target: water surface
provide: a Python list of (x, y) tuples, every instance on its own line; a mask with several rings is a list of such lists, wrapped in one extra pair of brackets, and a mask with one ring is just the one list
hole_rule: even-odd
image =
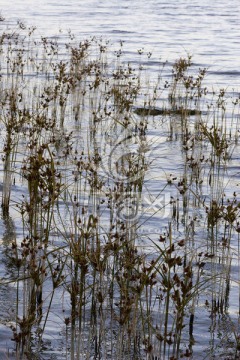
[[(152, 78), (156, 79), (166, 61), (171, 65), (176, 59), (189, 53), (193, 55), (193, 61), (196, 69), (205, 67), (209, 68), (206, 83), (210, 89), (226, 88), (229, 95), (233, 94), (238, 97), (240, 85), (239, 56), (240, 55), (239, 44), (240, 33), (239, 22), (240, 4), (238, 0), (231, 1), (231, 8), (228, 2), (218, 0), (214, 2), (194, 0), (190, 2), (173, 0), (168, 2), (155, 0), (145, 1), (111, 0), (67, 1), (50, 1), (44, 0), (39, 3), (34, 3), (30, 0), (23, 2), (19, 0), (13, 1), (1, 0), (0, 13), (5, 18), (9, 28), (19, 20), (30, 26), (37, 26), (36, 37), (45, 36), (55, 38), (64, 44), (66, 31), (70, 30), (77, 40), (95, 36), (111, 41), (113, 49), (119, 49), (120, 41), (124, 42), (124, 59), (137, 66), (143, 62)], [(160, 189), (165, 188), (165, 174), (182, 174), (184, 170), (179, 117), (175, 117), (174, 142), (169, 142), (169, 127), (158, 119), (148, 133), (148, 141), (155, 145), (150, 157), (154, 161), (144, 185), (145, 194), (152, 194), (157, 197)], [(54, 298), (53, 309), (48, 326), (46, 330), (44, 359), (65, 358), (63, 340), (64, 332), (62, 308), (69, 306), (69, 299), (61, 296), (61, 306), (58, 300), (58, 295)], [(197, 305), (195, 324), (195, 336), (194, 359), (206, 359), (215, 347), (214, 332), (206, 332), (215, 323), (204, 306), (204, 296), (208, 294), (207, 288)], [(0, 316), (3, 320), (0, 323), (0, 357), (13, 347), (8, 322), (11, 317), (9, 304), (16, 302), (16, 283), (2, 286), (0, 294), (1, 309)], [(221, 326), (226, 322), (226, 327), (218, 337), (222, 339), (219, 349), (227, 336), (229, 328), (238, 321), (238, 238), (234, 233), (232, 247), (234, 255), (232, 263), (231, 292), (226, 319), (221, 319)], [(149, 206), (148, 198), (141, 220), (142, 225), (139, 232), (147, 251), (151, 252), (148, 247), (148, 237), (151, 231), (155, 234), (168, 224), (169, 207), (164, 208), (157, 218), (151, 216), (154, 211), (154, 206)], [(227, 196), (231, 196), (232, 187), (237, 187), (240, 179), (238, 145), (233, 143), (234, 155), (229, 165), (226, 177), (226, 169), (221, 169), (224, 179), (219, 181)], [(15, 212), (12, 216), (14, 220), (1, 218), (0, 246), (4, 249), (15, 237), (21, 238), (21, 221)], [(193, 228), (189, 227), (189, 232), (196, 233), (197, 248), (201, 246), (201, 241), (207, 242), (206, 232), (201, 231), (202, 224)], [(16, 183), (13, 188), (14, 198), (19, 200), (25, 188), (20, 184)], [(204, 216), (202, 209), (198, 212), (193, 203), (188, 216), (198, 215), (200, 224)], [(181, 239), (186, 213), (179, 226), (174, 229), (176, 238)], [(176, 188), (172, 187), (160, 202), (175, 196)], [(4, 254), (1, 252), (1, 272), (11, 272), (4, 262)], [(210, 196), (208, 186), (202, 188), (201, 196), (204, 201)], [(217, 274), (222, 268), (217, 262), (213, 267)], [(171, 67), (167, 65), (166, 77), (171, 76)], [(194, 129), (195, 117), (190, 119), (190, 128)], [(69, 119), (68, 127), (76, 126)], [(207, 169), (202, 178), (208, 179)], [(165, 171), (158, 169), (161, 163)], [(212, 267), (210, 266), (205, 270), (211, 272)], [(207, 354), (201, 354), (204, 348)], [(184, 336), (188, 335), (186, 329)], [(139, 54), (140, 49), (144, 54)], [(136, 115), (136, 121), (140, 120)]]

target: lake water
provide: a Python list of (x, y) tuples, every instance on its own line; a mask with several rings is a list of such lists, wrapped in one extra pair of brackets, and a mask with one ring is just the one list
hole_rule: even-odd
[[(207, 67), (206, 85), (215, 89), (226, 88), (229, 94), (233, 93), (238, 97), (240, 89), (239, 47), (240, 31), (240, 2), (236, 0), (230, 2), (217, 0), (213, 2), (204, 0), (200, 2), (195, 0), (189, 1), (130, 0), (91, 0), (85, 1), (71, 0), (65, 1), (59, 0), (35, 2), (28, 0), (24, 1), (17, 0), (13, 1), (1, 0), (0, 13), (11, 27), (19, 20), (30, 26), (37, 26), (36, 37), (45, 36), (55, 38), (64, 43), (64, 34), (69, 28), (78, 40), (94, 36), (108, 40), (112, 43), (113, 48), (118, 49), (121, 40), (124, 44), (124, 58), (136, 65), (141, 62), (147, 67), (151, 77), (156, 79), (166, 60), (170, 65), (166, 70), (168, 79), (171, 74), (171, 65), (181, 56), (186, 57), (187, 53), (192, 54), (195, 67)], [(203, 308), (206, 289), (203, 296), (196, 305), (195, 322), (196, 320), (195, 337), (191, 345), (194, 351), (193, 360), (218, 358), (217, 348), (219, 347), (219, 358), (224, 359), (223, 347), (230, 348), (232, 344), (231, 332), (238, 337), (239, 291), (238, 246), (239, 236), (234, 232), (232, 246), (233, 253), (230, 284), (231, 294), (225, 319)], [(171, 145), (169, 141), (168, 127), (163, 124), (160, 132), (157, 124), (149, 131), (148, 138), (153, 141), (154, 149), (151, 154), (152, 159), (161, 159), (164, 170), (162, 174), (155, 162), (144, 188), (146, 193), (158, 194), (159, 188), (164, 188), (165, 173), (182, 173), (183, 167), (181, 148), (179, 138), (176, 134), (176, 144)], [(69, 299), (61, 294), (53, 300), (51, 317), (46, 329), (46, 337), (42, 352), (44, 360), (53, 359), (65, 359), (64, 328), (60, 328), (59, 319), (63, 308), (69, 306)], [(5, 318), (12, 300), (16, 301), (15, 286), (9, 287), (5, 284), (0, 292), (0, 314), (4, 320), (0, 322), (0, 360), (4, 359), (8, 350), (14, 348), (11, 341), (12, 333)], [(223, 168), (224, 180), (218, 179), (227, 195), (231, 196), (232, 189), (237, 187), (240, 180), (239, 167), (238, 144), (227, 170)], [(22, 235), (21, 220), (14, 219), (15, 223), (2, 218), (0, 222), (2, 226), (0, 244), (3, 248), (17, 236), (20, 240)], [(141, 233), (149, 233), (151, 228), (155, 232), (160, 220), (166, 227), (170, 210), (166, 208), (164, 213), (156, 219), (147, 213), (142, 219)], [(206, 235), (196, 223), (193, 228), (189, 220), (188, 232), (196, 235), (197, 244)], [(13, 189), (14, 196), (19, 200), (23, 191), (22, 184), (16, 184)], [(185, 225), (183, 222), (175, 231), (178, 241), (183, 235), (183, 229)], [(175, 196), (175, 187), (165, 194), (163, 202), (170, 201), (170, 195)], [(195, 210), (200, 223), (205, 214), (203, 210)], [(2, 262), (0, 269), (5, 272), (4, 256), (1, 252), (0, 258)], [(218, 335), (213, 330), (208, 332), (219, 320)], [(214, 266), (214, 271), (225, 271), (217, 262)], [(205, 186), (201, 195), (208, 197), (209, 188)], [(217, 286), (225, 288), (225, 279)], [(225, 359), (238, 359), (239, 354), (234, 357), (228, 357)], [(150, 211), (154, 212), (156, 207), (150, 205)], [(211, 273), (213, 268), (209, 267), (205, 271)], [(189, 219), (193, 211), (189, 208)], [(143, 50), (143, 55), (138, 54), (139, 50)], [(194, 127), (194, 121), (190, 120), (191, 126)], [(203, 178), (207, 178), (208, 174), (204, 173)], [(109, 165), (107, 160), (103, 167)], [(145, 206), (149, 205), (148, 197)], [(214, 316), (220, 318), (213, 321)], [(61, 295), (61, 305), (58, 301)], [(160, 357), (156, 360), (166, 360)], [(150, 52), (151, 59), (147, 59)], [(187, 337), (187, 330), (183, 336)], [(221, 339), (216, 341), (215, 336)]]
[(69, 29), (79, 38), (85, 38), (91, 36), (102, 36), (113, 42), (125, 41), (130, 60), (136, 55), (136, 50), (143, 48), (146, 52), (151, 51), (155, 60), (172, 61), (188, 52), (194, 56), (193, 61), (203, 67), (208, 67), (210, 80), (216, 85), (236, 88), (240, 83), (239, 60), (239, 39), (240, 33), (239, 22), (240, 4), (238, 0), (231, 1), (231, 5), (226, 1), (218, 0), (211, 2), (204, 0), (200, 2), (195, 0), (191, 1), (160, 1), (156, 0), (144, 1), (127, 0), (99, 1), (90, 0), (86, 1), (51, 1), (43, 0), (37, 3), (29, 0), (22, 2), (21, 0), (11, 1), (2, 0), (0, 8), (3, 16), (10, 20), (21, 20), (29, 25), (36, 25), (43, 36), (56, 35), (60, 29), (64, 30)]

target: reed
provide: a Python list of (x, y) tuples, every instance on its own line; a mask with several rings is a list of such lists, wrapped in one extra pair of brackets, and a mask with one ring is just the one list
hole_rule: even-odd
[[(9, 220), (15, 216), (19, 231), (4, 244), (5, 269), (8, 274), (7, 284), (16, 284), (16, 299), (10, 318), (16, 359), (48, 358), (50, 325), (55, 320), (60, 328), (56, 336), (61, 340), (61, 354), (54, 350), (60, 359), (168, 359), (195, 358), (195, 336), (202, 340), (198, 332), (198, 310), (205, 303), (205, 312), (211, 316), (211, 336), (214, 336), (228, 314), (231, 280), (231, 265), (239, 251), (234, 245), (239, 236), (239, 205), (237, 187), (232, 188), (228, 173), (232, 159), (238, 148), (238, 99), (231, 99), (231, 126), (229, 127), (228, 99), (224, 89), (211, 95), (204, 84), (207, 69), (196, 69), (190, 55), (176, 60), (167, 81), (160, 76), (152, 81), (144, 67), (144, 55), (150, 65), (151, 54), (138, 49), (139, 68), (125, 60), (123, 43), (117, 52), (112, 52), (109, 42), (93, 38), (78, 43), (71, 31), (66, 36), (66, 44), (59, 43), (56, 39), (35, 36), (36, 29), (19, 22), (16, 27), (2, 32), (0, 40), (0, 60), (4, 75), (0, 80), (1, 102), (0, 119), (4, 137), (1, 147), (2, 155), (2, 215), (7, 233)], [(179, 151), (178, 164), (174, 163), (172, 174), (161, 156), (163, 142), (156, 147), (162, 133), (166, 135), (167, 148), (176, 147)], [(238, 329), (233, 318), (230, 336), (232, 347), (227, 353), (238, 355), (239, 349)], [(169, 201), (159, 206), (158, 200), (164, 195), (169, 195)], [(218, 346), (212, 342), (211, 357)], [(153, 222), (156, 231), (149, 231)], [(1, 278), (0, 287), (7, 281)], [(222, 318), (217, 325), (216, 315)], [(147, 225), (147, 234), (141, 231)]]

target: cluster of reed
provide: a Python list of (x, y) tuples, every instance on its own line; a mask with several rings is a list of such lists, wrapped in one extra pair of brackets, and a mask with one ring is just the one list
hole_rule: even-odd
[[(211, 96), (203, 85), (206, 69), (194, 73), (190, 56), (177, 60), (168, 82), (156, 80), (155, 86), (144, 80), (144, 70), (141, 65), (136, 69), (122, 58), (124, 50), (121, 43), (119, 51), (112, 53), (107, 42), (93, 38), (78, 43), (70, 32), (65, 44), (52, 38), (38, 37), (37, 30), (18, 23), (17, 27), (2, 31), (0, 38), (0, 58), (2, 75), (0, 79), (1, 103), (0, 117), (3, 140), (1, 144), (2, 158), (2, 216), (6, 225), (14, 216), (18, 232), (5, 241), (4, 257), (8, 279), (1, 278), (0, 285), (16, 284), (16, 297), (12, 312), (6, 320), (12, 330), (15, 345), (13, 356), (17, 359), (39, 359), (48, 355), (50, 350), (46, 339), (51, 336), (50, 325), (53, 320), (58, 322), (61, 350), (56, 351), (58, 359), (165, 359), (194, 358), (194, 326), (196, 309), (204, 301), (212, 319), (212, 327), (216, 327), (217, 316), (228, 314), (229, 291), (234, 242), (239, 233), (239, 205), (236, 191), (227, 196), (225, 189), (228, 179), (228, 165), (238, 142), (238, 119), (232, 115), (230, 127), (226, 107), (227, 100), (224, 90)], [(181, 173), (169, 174), (159, 181), (159, 194), (166, 192), (171, 193), (170, 210), (167, 220), (161, 218), (161, 208), (151, 215), (144, 211), (145, 186), (149, 180), (151, 172), (165, 167), (157, 158), (152, 159), (148, 134), (156, 126), (166, 130), (168, 144), (175, 143), (181, 154)], [(237, 354), (239, 349), (238, 329), (232, 320), (230, 354)], [(140, 229), (155, 220), (155, 233), (142, 233)], [(234, 100), (232, 114), (237, 114), (238, 100)], [(166, 93), (164, 107), (159, 98)], [(214, 353), (215, 345), (213, 340), (209, 355)]]

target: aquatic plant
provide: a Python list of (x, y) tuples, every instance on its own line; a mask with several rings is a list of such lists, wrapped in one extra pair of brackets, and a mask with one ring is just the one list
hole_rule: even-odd
[[(54, 335), (61, 340), (61, 359), (166, 359), (195, 358), (195, 337), (199, 336), (197, 310), (204, 305), (212, 321), (209, 333), (213, 336), (228, 315), (231, 279), (231, 265), (239, 254), (239, 206), (237, 186), (232, 187), (228, 172), (228, 167), (238, 146), (238, 99), (232, 99), (231, 118), (229, 127), (228, 103), (224, 89), (210, 96), (203, 82), (208, 70), (195, 68), (190, 55), (176, 60), (166, 82), (160, 77), (151, 81), (145, 74), (142, 48), (137, 52), (141, 60), (138, 68), (124, 59), (124, 50), (122, 42), (118, 51), (112, 53), (109, 42), (94, 37), (78, 43), (71, 32), (67, 33), (65, 46), (53, 38), (35, 37), (35, 28), (29, 28), (19, 21), (17, 28), (2, 31), (0, 42), (0, 59), (4, 75), (0, 78), (1, 104), (0, 117), (3, 139), (1, 143), (2, 159), (2, 215), (7, 233), (12, 219), (16, 221), (18, 231), (14, 231), (9, 238), (5, 237), (3, 255), (7, 278), (0, 278), (0, 287), (16, 283), (14, 304), (6, 321), (12, 331), (14, 359), (47, 358), (51, 347), (46, 341), (52, 336), (49, 324), (56, 320), (59, 327)], [(239, 337), (235, 317), (231, 321), (231, 354), (239, 354)], [(177, 148), (178, 158), (165, 161), (161, 146)], [(217, 346), (213, 344), (210, 353), (214, 354)], [(217, 316), (222, 317), (217, 325)]]

